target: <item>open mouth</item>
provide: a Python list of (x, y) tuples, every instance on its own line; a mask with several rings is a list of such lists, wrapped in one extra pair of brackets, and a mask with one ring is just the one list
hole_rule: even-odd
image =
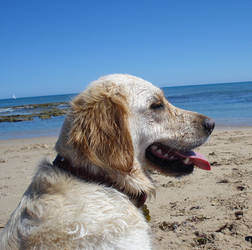
[(168, 174), (183, 175), (189, 174), (193, 172), (194, 166), (206, 170), (211, 170), (210, 164), (204, 156), (200, 154), (193, 151), (188, 151), (184, 152), (173, 149), (160, 143), (154, 143), (146, 149), (146, 158), (160, 171)]

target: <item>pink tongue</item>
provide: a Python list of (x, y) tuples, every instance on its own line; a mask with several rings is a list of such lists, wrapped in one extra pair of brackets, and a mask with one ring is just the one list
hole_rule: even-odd
[(204, 156), (198, 153), (193, 152), (195, 153), (191, 155), (190, 154), (189, 158), (194, 165), (202, 169), (207, 170), (211, 170), (211, 168), (210, 164)]
[(192, 163), (196, 166), (204, 170), (211, 170), (211, 168), (210, 164), (204, 156), (199, 153), (197, 153), (193, 151), (189, 151), (187, 152), (175, 152), (181, 157), (185, 158), (189, 158)]

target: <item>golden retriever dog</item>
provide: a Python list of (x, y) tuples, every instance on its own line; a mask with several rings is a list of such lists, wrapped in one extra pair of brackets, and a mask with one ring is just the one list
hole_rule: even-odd
[(53, 163), (43, 160), (39, 165), (30, 185), (24, 194), (18, 206), (0, 235), (0, 250), (31, 249), (89, 249), (144, 250), (151, 249), (151, 242), (150, 229), (141, 209), (149, 196), (155, 192), (155, 187), (150, 176), (151, 170), (157, 170), (166, 175), (173, 176), (180, 176), (192, 173), (195, 165), (202, 169), (210, 170), (210, 166), (206, 159), (201, 155), (191, 150), (205, 143), (214, 128), (214, 121), (206, 116), (174, 107), (166, 99), (162, 91), (143, 79), (128, 75), (116, 74), (102, 77), (90, 84), (88, 88), (74, 99), (71, 103), (71, 107), (66, 117), (59, 137), (55, 147), (58, 154)]

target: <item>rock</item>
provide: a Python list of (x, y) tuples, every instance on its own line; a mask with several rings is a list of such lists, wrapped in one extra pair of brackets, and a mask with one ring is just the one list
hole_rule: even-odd
[(165, 221), (163, 221), (159, 226), (159, 228), (163, 231), (167, 231), (165, 232), (170, 231), (176, 231), (176, 230), (179, 226), (179, 224), (177, 222), (169, 223)]
[(245, 239), (247, 241), (251, 243), (252, 243), (252, 236), (246, 236)]
[(243, 211), (236, 211), (235, 214), (236, 219), (239, 220), (243, 217)]

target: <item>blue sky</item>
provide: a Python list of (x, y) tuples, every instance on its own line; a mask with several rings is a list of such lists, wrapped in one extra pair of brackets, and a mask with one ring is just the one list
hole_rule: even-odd
[(114, 73), (127, 73), (142, 77), (160, 86), (213, 83), (220, 82), (252, 81), (252, 0), (176, 0), (171, 1), (167, 0), (133, 0), (84, 0), (80, 1), (50, 0), (36, 1), (0, 0), (0, 98), (9, 98), (14, 92), (17, 97), (27, 96), (72, 93), (76, 93), (84, 89), (87, 83), (105, 74)]

